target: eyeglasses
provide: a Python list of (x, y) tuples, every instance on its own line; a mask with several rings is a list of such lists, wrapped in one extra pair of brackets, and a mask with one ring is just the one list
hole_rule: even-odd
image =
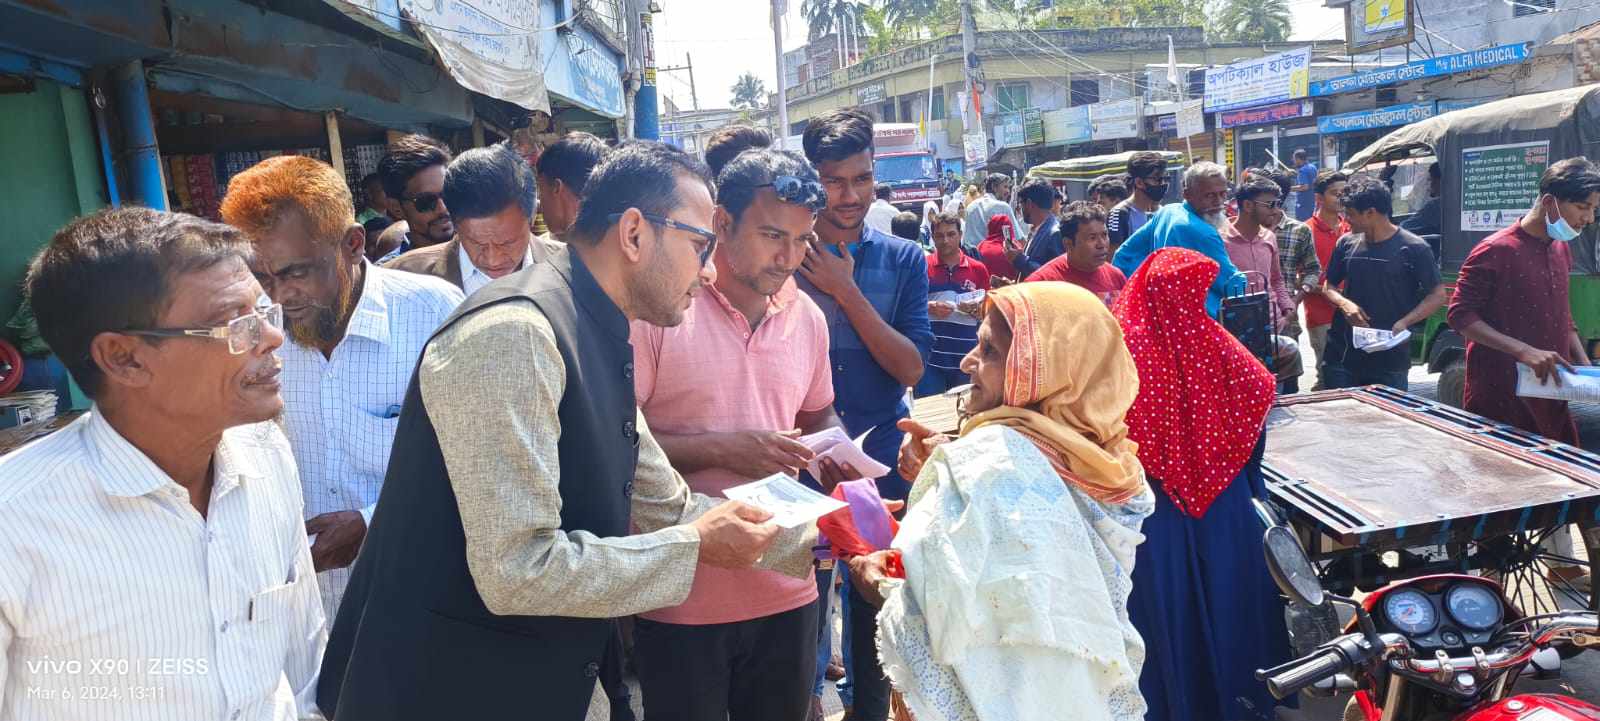
[(226, 340), (230, 354), (240, 355), (259, 347), (263, 337), (265, 325), (269, 324), (274, 328), (283, 329), (282, 307), (279, 303), (265, 306), (259, 306), (252, 312), (231, 320), (224, 326), (194, 329), (165, 328), (143, 329), (129, 329), (121, 332), (134, 335), (165, 337), (196, 337)]
[[(709, 260), (716, 246), (717, 236), (715, 232), (696, 226), (684, 223), (659, 215), (648, 213), (640, 213), (645, 219), (655, 224), (684, 231), (693, 234), (706, 241), (704, 248), (700, 249), (698, 254), (700, 265), (705, 265)], [(607, 216), (609, 223), (617, 223), (622, 217), (624, 213), (612, 213)]]
[(1284, 201), (1281, 199), (1277, 199), (1270, 201), (1253, 200), (1252, 198), (1249, 202), (1262, 206), (1274, 209), (1281, 208)]
[(780, 200), (787, 203), (804, 206), (813, 212), (819, 212), (827, 208), (827, 197), (823, 186), (815, 181), (803, 180), (797, 177), (780, 175), (775, 178), (773, 182), (760, 184), (751, 187), (772, 187)]
[(432, 212), (437, 208), (442, 200), (442, 194), (429, 192), (401, 198), (406, 202), (411, 203), (416, 210), (423, 213)]

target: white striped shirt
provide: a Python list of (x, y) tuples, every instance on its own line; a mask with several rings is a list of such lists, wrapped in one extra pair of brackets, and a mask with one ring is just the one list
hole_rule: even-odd
[(270, 421), (226, 430), (214, 455), (214, 486), (205, 518), (191, 505), (188, 493), (93, 410), (62, 430), (0, 459), (0, 642), (0, 718), (18, 721), (164, 721), (182, 719), (274, 721), (316, 716), (313, 694), (327, 633), (301, 517), (298, 480), (287, 441)]
[[(337, 511), (359, 510), (369, 523), (380, 492), (409, 381), (426, 341), (464, 298), (462, 290), (439, 278), (366, 265), (362, 293), (350, 319), (345, 335), (328, 358), (318, 350), (287, 341), (277, 352), (283, 363), (281, 379), (285, 407), (284, 422), (303, 485), (305, 518)], [(349, 567), (322, 571), (319, 581), (325, 613), (332, 619), (349, 580)]]

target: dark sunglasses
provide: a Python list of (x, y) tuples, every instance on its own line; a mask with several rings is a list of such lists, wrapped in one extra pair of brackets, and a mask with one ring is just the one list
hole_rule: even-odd
[[(698, 251), (699, 262), (703, 266), (708, 262), (716, 246), (717, 236), (715, 232), (696, 226), (684, 223), (662, 216), (649, 213), (641, 213), (642, 217), (655, 224), (687, 232), (692, 234), (706, 241), (705, 247)], [(607, 216), (609, 223), (617, 223), (624, 214), (620, 213), (612, 213)]]
[(438, 193), (421, 193), (414, 196), (402, 198), (405, 202), (409, 202), (419, 212), (433, 212), (438, 206), (442, 199), (442, 195)]
[(756, 188), (771, 187), (779, 199), (786, 203), (804, 206), (813, 212), (819, 212), (827, 208), (826, 193), (822, 185), (815, 181), (803, 180), (794, 176), (780, 175), (775, 178), (773, 182), (751, 186)]
[(1281, 199), (1277, 199), (1269, 201), (1252, 200), (1248, 201), (1257, 205), (1275, 209), (1283, 206), (1284, 201)]

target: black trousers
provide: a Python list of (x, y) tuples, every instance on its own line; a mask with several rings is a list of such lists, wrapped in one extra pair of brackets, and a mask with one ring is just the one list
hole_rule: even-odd
[(851, 718), (856, 721), (886, 721), (890, 711), (891, 686), (880, 664), (876, 642), (878, 608), (863, 600), (852, 585), (852, 579), (843, 584), (844, 612), (850, 613), (851, 658), (853, 665)]
[(766, 617), (725, 624), (689, 625), (658, 623), (641, 618), (636, 621), (634, 655), (643, 698), (644, 716), (649, 721), (705, 721), (711, 719), (737, 721), (804, 721), (809, 713), (816, 668), (818, 613), (814, 602), (796, 609)]

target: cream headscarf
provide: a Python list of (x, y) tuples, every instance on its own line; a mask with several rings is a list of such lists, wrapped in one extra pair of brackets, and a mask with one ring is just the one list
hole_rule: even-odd
[(1015, 285), (990, 292), (987, 299), (1009, 322), (1013, 340), (1007, 359), (1003, 398), (1004, 405), (975, 415), (963, 424), (963, 435), (990, 424), (1011, 427), (1035, 443), (1063, 478), (1100, 502), (1120, 504), (1142, 493), (1145, 484), (1135, 442), (1129, 440), (1125, 417), (1139, 391), (1137, 370), (1118, 323), (1099, 298), (1083, 288), (1064, 282), (1035, 282)]

